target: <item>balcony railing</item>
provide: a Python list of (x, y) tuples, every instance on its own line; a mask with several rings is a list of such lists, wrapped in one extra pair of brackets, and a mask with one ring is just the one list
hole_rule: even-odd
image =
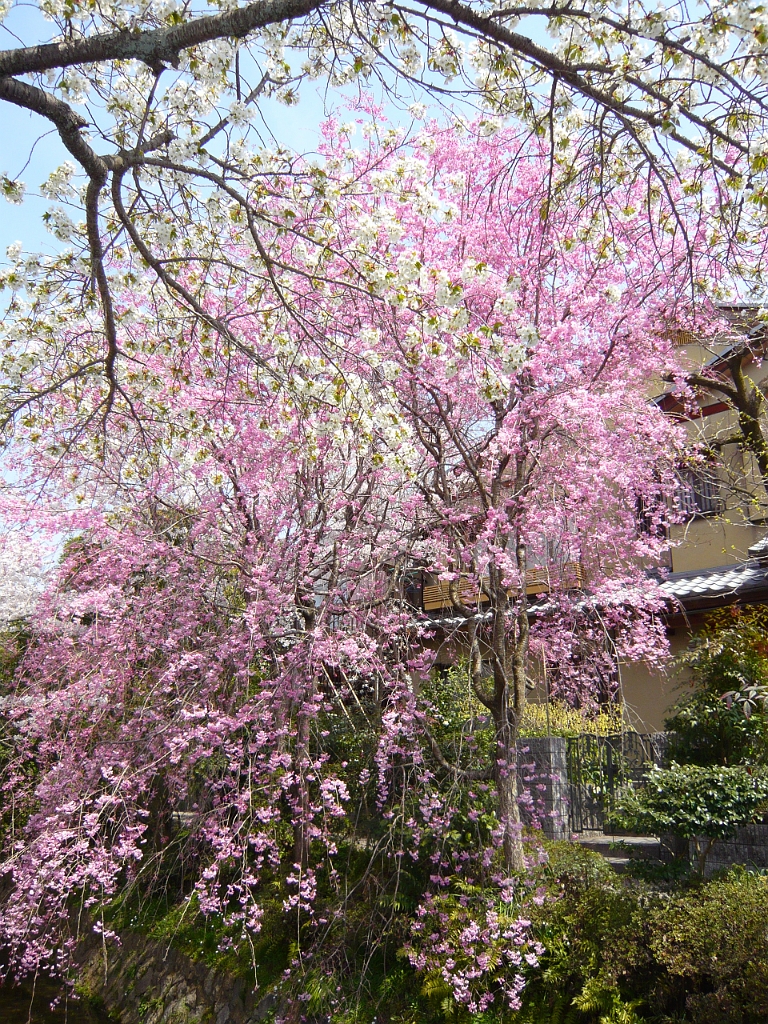
[[(581, 589), (583, 585), (583, 570), (580, 562), (568, 562), (559, 567), (538, 567), (528, 570), (526, 577), (526, 594), (531, 595), (547, 593), (553, 590), (568, 590)], [(423, 588), (423, 610), (434, 611), (452, 607), (449, 591), (450, 585), (447, 581), (434, 584), (425, 584)], [(486, 603), (488, 599), (486, 595), (480, 592), (476, 583), (469, 580), (461, 582), (460, 597), (463, 603), (470, 605)]]

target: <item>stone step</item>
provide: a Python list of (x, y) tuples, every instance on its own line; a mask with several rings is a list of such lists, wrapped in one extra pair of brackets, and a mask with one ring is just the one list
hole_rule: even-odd
[(576, 842), (583, 847), (599, 854), (617, 871), (624, 871), (631, 862), (639, 858), (650, 860), (661, 860), (661, 849), (659, 840), (655, 837), (627, 835), (618, 836), (601, 833), (583, 833), (576, 838)]

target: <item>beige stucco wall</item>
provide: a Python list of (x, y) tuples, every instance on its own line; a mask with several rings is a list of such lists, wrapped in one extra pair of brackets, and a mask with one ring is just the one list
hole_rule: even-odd
[(752, 524), (735, 510), (722, 518), (714, 517), (695, 519), (685, 524), (676, 525), (671, 528), (670, 537), (672, 544), (672, 571), (679, 572), (716, 567), (741, 561), (747, 558), (747, 549), (765, 535), (765, 527)]
[[(688, 434), (695, 447), (703, 442), (713, 445), (713, 451), (718, 451), (722, 462), (718, 475), (720, 482), (720, 495), (726, 505), (721, 515), (709, 515), (671, 528), (670, 536), (673, 546), (671, 554), (673, 572), (710, 568), (746, 560), (748, 548), (765, 535), (766, 493), (753, 458), (737, 444), (726, 442), (740, 435), (738, 418), (734, 410), (724, 410), (688, 420), (686, 424)], [(686, 345), (680, 352), (681, 363), (692, 369), (699, 367), (723, 347), (716, 343), (708, 349), (696, 344)], [(746, 376), (765, 388), (765, 365), (754, 362), (744, 366)], [(698, 396), (699, 406), (713, 408), (722, 398), (717, 392), (702, 391)]]
[(688, 674), (684, 671), (676, 670), (671, 660), (685, 650), (690, 638), (686, 630), (678, 630), (669, 638), (670, 646), (670, 662), (665, 670), (650, 669), (645, 663), (623, 663), (620, 667), (620, 692), (626, 709), (628, 724), (639, 732), (651, 732), (664, 730), (664, 720), (672, 706), (682, 694)]

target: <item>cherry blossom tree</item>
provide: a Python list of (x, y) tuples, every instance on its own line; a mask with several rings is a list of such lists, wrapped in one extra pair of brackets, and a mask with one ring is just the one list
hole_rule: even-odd
[[(641, 570), (663, 551), (661, 532), (637, 530), (637, 506), (663, 524), (681, 438), (678, 428), (647, 400), (649, 381), (675, 369), (665, 326), (689, 314), (690, 277), (727, 285), (716, 255), (699, 257), (710, 225), (701, 219), (676, 230), (687, 204), (683, 188), (672, 210), (635, 180), (614, 191), (610, 211), (558, 204), (542, 216), (550, 185), (547, 146), (521, 146), (513, 131), (484, 136), (429, 125), (412, 145), (366, 115), (364, 151), (351, 148), (345, 126), (325, 125), (323, 186), (316, 180), (287, 228), (280, 184), (258, 229), (274, 256), (269, 281), (256, 287), (236, 214), (220, 247), (228, 261), (214, 265), (192, 253), (177, 271), (184, 288), (198, 287), (200, 314), (190, 320), (185, 303), (157, 297), (152, 272), (118, 276), (113, 308), (124, 333), (121, 382), (106, 397), (99, 360), (83, 375), (101, 314), (91, 305), (33, 346), (20, 334), (13, 357), (25, 365), (25, 397), (6, 462), (17, 493), (41, 525), (70, 535), (58, 576), (37, 612), (33, 637), (7, 701), (15, 751), (5, 773), (3, 942), (17, 971), (64, 968), (75, 940), (71, 912), (76, 904), (98, 919), (113, 896), (152, 883), (173, 857), (182, 888), (204, 913), (221, 915), (233, 941), (249, 941), (262, 926), (262, 885), (279, 878), (287, 913), (324, 928), (317, 880), (343, 891), (336, 858), (363, 819), (372, 823), (376, 856), (429, 862), (436, 877), (456, 869), (444, 845), (469, 789), (487, 803), (492, 829), (477, 828), (475, 859), (506, 882), (524, 867), (516, 739), (531, 671), (529, 649), (538, 643), (567, 663), (570, 622), (585, 616), (627, 657), (659, 657), (664, 643), (653, 615), (660, 600)], [(466, 732), (458, 746), (443, 743), (426, 683), (438, 641), (468, 655), (472, 696), (488, 714), (487, 743)], [(445, 605), (435, 621), (414, 597), (414, 585), (426, 577), (442, 588)], [(526, 572), (534, 563), (550, 571), (547, 602), (529, 607)], [(525, 925), (493, 933), (519, 963)], [(565, 561), (582, 565), (578, 589), (555, 569)], [(453, 980), (461, 998), (475, 1002), (462, 966)], [(519, 996), (520, 979), (507, 987), (511, 1006)], [(214, 327), (226, 315), (238, 334)]]

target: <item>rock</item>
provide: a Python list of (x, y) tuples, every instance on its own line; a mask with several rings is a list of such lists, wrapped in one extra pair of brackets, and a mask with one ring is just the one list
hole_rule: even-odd
[(83, 944), (78, 955), (82, 976), (86, 979), (93, 995), (101, 998), (120, 1024), (259, 1024), (277, 1002), (272, 996), (263, 997), (256, 1006), (257, 998), (247, 983), (238, 978), (218, 973), (205, 964), (194, 961), (167, 944), (130, 932), (121, 936), (121, 947), (110, 949), (106, 978), (102, 948), (94, 941)]
[(207, 974), (203, 984), (203, 989), (204, 993), (207, 997), (211, 997), (213, 994), (214, 985), (216, 980), (216, 975), (213, 969), (210, 969)]
[(273, 994), (268, 994), (261, 999), (257, 1005), (254, 1014), (247, 1019), (247, 1024), (259, 1024), (277, 1004), (277, 997)]
[(150, 966), (135, 982), (134, 991), (136, 995), (140, 996), (154, 986), (155, 979), (154, 972)]

